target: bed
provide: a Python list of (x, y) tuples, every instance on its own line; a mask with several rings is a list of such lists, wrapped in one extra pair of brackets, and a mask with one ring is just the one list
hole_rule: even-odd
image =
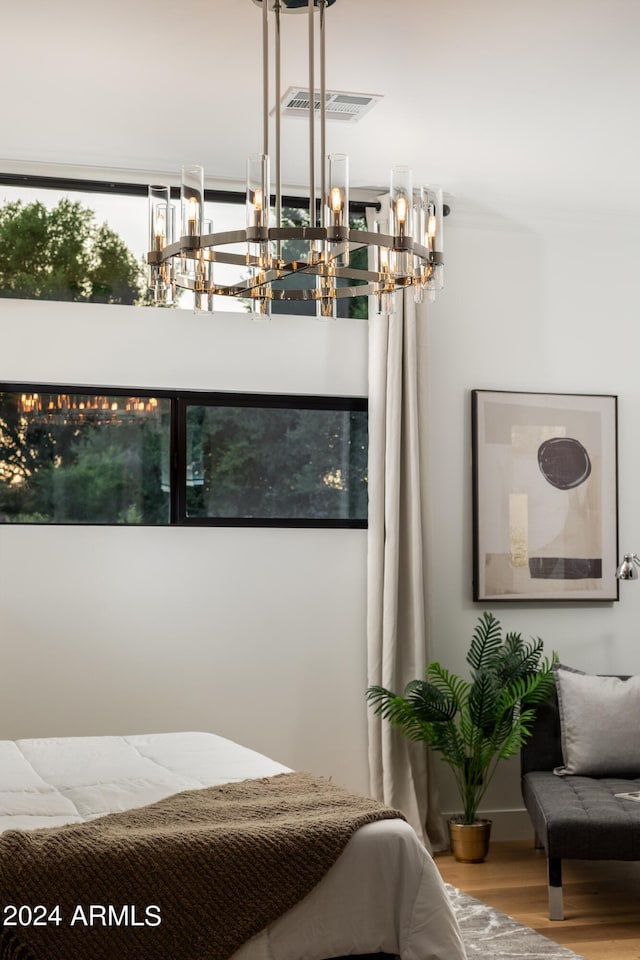
[[(341, 855), (310, 894), (235, 951), (232, 960), (317, 960), (354, 955), (382, 954), (398, 955), (404, 960), (464, 960), (465, 953), (445, 887), (432, 860), (411, 829), (402, 819), (389, 819), (365, 825), (355, 832)], [(181, 792), (263, 778), (274, 778), (291, 771), (282, 765), (250, 749), (208, 732), (0, 741), (0, 831), (32, 829), (87, 822), (108, 814), (140, 808)]]

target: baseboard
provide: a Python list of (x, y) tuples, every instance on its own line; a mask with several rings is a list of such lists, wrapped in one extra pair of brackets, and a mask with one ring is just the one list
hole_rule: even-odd
[[(527, 811), (523, 807), (514, 809), (488, 810), (480, 810), (478, 816), (492, 820), (491, 840), (533, 840), (534, 832)], [(442, 815), (445, 821), (450, 817), (454, 815), (455, 811), (449, 812), (445, 811)]]

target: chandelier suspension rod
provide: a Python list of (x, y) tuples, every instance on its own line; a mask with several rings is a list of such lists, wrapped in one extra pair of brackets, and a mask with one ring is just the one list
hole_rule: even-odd
[(315, 86), (315, 61), (314, 12), (314, 0), (308, 0), (308, 26), (309, 30), (308, 37), (309, 100), (309, 185), (310, 189), (309, 202), (309, 222), (311, 227), (316, 226), (315, 179), (315, 118), (314, 114)]
[(321, 146), (320, 150), (321, 160), (321, 211), (320, 222), (322, 226), (327, 226), (326, 217), (326, 199), (327, 195), (326, 188), (326, 55), (325, 32), (325, 0), (319, 0), (320, 7), (320, 122)]
[(268, 17), (268, 4), (267, 0), (263, 0), (262, 9), (263, 14), (262, 23), (263, 59), (263, 154), (268, 156), (269, 150), (269, 56)]
[[(275, 14), (275, 133), (275, 169), (274, 173), (275, 179), (276, 221), (276, 226), (281, 226), (282, 222), (281, 160), (281, 21), (280, 17), (281, 7), (281, 0), (275, 0), (274, 8)], [(280, 245), (278, 241), (278, 255), (280, 255)]]

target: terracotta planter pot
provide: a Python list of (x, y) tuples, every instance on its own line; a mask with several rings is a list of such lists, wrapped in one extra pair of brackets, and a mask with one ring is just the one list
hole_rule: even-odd
[(481, 862), (486, 858), (489, 848), (492, 821), (485, 819), (479, 820), (472, 824), (466, 824), (456, 821), (455, 817), (448, 821), (449, 833), (452, 851), (456, 861), (474, 863)]

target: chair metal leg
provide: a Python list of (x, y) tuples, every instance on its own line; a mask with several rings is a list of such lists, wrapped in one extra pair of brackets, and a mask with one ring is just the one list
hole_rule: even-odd
[(547, 858), (548, 882), (549, 916), (549, 920), (564, 920), (563, 903), (562, 878), (562, 863), (561, 859), (553, 858)]

